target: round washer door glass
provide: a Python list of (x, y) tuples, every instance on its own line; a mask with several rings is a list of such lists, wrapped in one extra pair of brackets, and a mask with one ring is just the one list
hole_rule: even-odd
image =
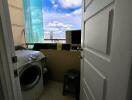
[(41, 70), (39, 66), (37, 65), (30, 65), (28, 66), (20, 72), (20, 83), (22, 90), (27, 90), (33, 88), (39, 81), (41, 77)]

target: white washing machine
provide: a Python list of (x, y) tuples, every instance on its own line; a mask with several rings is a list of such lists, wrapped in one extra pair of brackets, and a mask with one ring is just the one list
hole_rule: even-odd
[(30, 63), (24, 66), (19, 69), (19, 74), (20, 84), (22, 92), (23, 100), (38, 100), (39, 96), (43, 93), (43, 81), (42, 68), (41, 59), (40, 61), (36, 61), (32, 63)]
[(39, 96), (43, 93), (44, 86), (43, 85), (43, 75), (42, 71), (44, 64), (45, 57), (41, 52), (37, 51), (21, 50), (17, 51), (16, 50), (16, 55), (18, 59), (18, 67), (19, 77), (21, 89), (23, 100), (38, 100)]

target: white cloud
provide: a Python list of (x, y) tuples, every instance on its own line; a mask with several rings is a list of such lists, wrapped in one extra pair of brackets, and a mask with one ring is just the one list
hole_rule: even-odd
[(57, 30), (57, 32), (59, 31), (63, 32), (61, 31), (65, 32), (64, 31), (72, 29), (73, 25), (62, 23), (64, 22), (52, 21), (54, 22), (50, 22), (46, 24), (45, 25), (45, 30), (56, 32)]
[[(46, 9), (43, 10), (44, 27), (44, 31), (46, 36), (44, 37), (50, 37), (49, 35), (52, 31), (54, 34), (54, 36), (52, 37), (59, 38), (64, 38), (65, 36), (65, 31), (70, 30), (80, 29), (81, 25), (81, 9), (82, 8), (78, 9), (70, 13), (64, 13), (50, 12)], [(81, 4), (82, 0), (51, 0), (52, 6), (53, 4), (54, 9), (58, 9), (58, 6), (60, 6), (66, 9), (71, 8), (76, 8), (81, 6)]]
[(57, 2), (54, 0), (50, 0), (50, 1), (54, 8), (57, 8), (59, 6)]
[(70, 13), (63, 14), (66, 16), (64, 17), (71, 17), (75, 16), (73, 17), (77, 16), (81, 17), (81, 9), (82, 8), (78, 9)]
[[(44, 32), (48, 32), (47, 33), (46, 35), (52, 31), (54, 31), (54, 37), (59, 38), (64, 38), (65, 36), (65, 31), (70, 30), (80, 29), (81, 25), (81, 17), (80, 10), (77, 10), (71, 13), (63, 14), (64, 13), (50, 12), (44, 10), (43, 12), (44, 24)], [(49, 36), (45, 36), (47, 37)]]
[(51, 3), (54, 4), (55, 4), (55, 0), (51, 0)]
[(81, 9), (82, 8), (78, 9), (71, 13), (74, 15), (81, 15)]
[(53, 12), (43, 11), (43, 18), (46, 24), (46, 22), (51, 22), (56, 21), (63, 22), (67, 24), (69, 23), (72, 24), (76, 24), (77, 25), (78, 24), (79, 26), (81, 19), (81, 9), (75, 11), (74, 12), (68, 13), (65, 14), (64, 12), (64, 14), (62, 13)]
[(52, 27), (65, 28), (72, 28), (73, 25), (65, 24), (62, 22), (55, 21), (48, 23), (47, 27), (48, 25), (48, 27)]
[(57, 4), (52, 5), (56, 8), (60, 5)]
[(59, 0), (60, 5), (64, 8), (73, 8), (81, 6), (81, 4), (82, 0)]

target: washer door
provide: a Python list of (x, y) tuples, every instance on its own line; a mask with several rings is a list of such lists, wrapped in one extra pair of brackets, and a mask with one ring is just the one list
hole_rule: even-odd
[(39, 66), (34, 64), (27, 66), (20, 72), (20, 83), (22, 90), (27, 90), (33, 88), (39, 81), (41, 77), (41, 70)]

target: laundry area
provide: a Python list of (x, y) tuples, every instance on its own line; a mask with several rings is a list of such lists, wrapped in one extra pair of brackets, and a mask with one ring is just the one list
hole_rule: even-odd
[[(15, 52), (16, 56), (14, 58), (14, 63), (17, 63), (17, 71), (15, 72), (16, 78), (18, 74), (19, 80), (19, 84), (21, 89), (21, 93), (23, 100), (79, 100), (80, 90), (80, 57), (81, 37), (81, 31), (80, 29), (72, 30), (68, 30), (65, 28), (65, 30), (59, 28), (60, 26), (57, 27), (63, 31), (64, 31), (65, 37), (64, 39), (60, 38), (59, 40), (59, 35), (55, 38), (53, 34), (56, 34), (54, 30), (51, 32), (47, 34), (46, 31), (48, 28), (43, 30), (43, 21), (45, 17), (43, 19), (42, 10), (42, 3), (46, 7), (45, 3), (48, 3), (48, 1), (40, 0), (39, 2), (35, 0), (8, 0), (8, 5), (10, 17), (11, 22), (12, 32), (14, 43)], [(58, 23), (54, 21), (54, 25)], [(66, 25), (63, 25), (63, 27), (66, 27)], [(45, 37), (49, 37), (50, 38), (45, 38)], [(50, 26), (51, 28), (54, 26)]]
[(48, 100), (76, 100), (74, 99), (78, 100), (79, 99), (80, 83), (80, 59), (79, 57), (80, 51), (59, 50), (56, 50), (52, 48), (52, 45), (54, 44), (35, 44), (35, 46), (38, 45), (37, 47), (47, 47), (43, 45), (51, 45), (50, 49), (48, 49), (34, 50), (36, 47), (32, 50), (29, 50), (21, 46), (15, 46), (16, 51), (15, 51), (17, 58), (17, 63), (19, 75), (20, 84), (22, 93), (23, 100), (34, 100), (38, 99), (43, 100), (43, 98), (47, 99)]

